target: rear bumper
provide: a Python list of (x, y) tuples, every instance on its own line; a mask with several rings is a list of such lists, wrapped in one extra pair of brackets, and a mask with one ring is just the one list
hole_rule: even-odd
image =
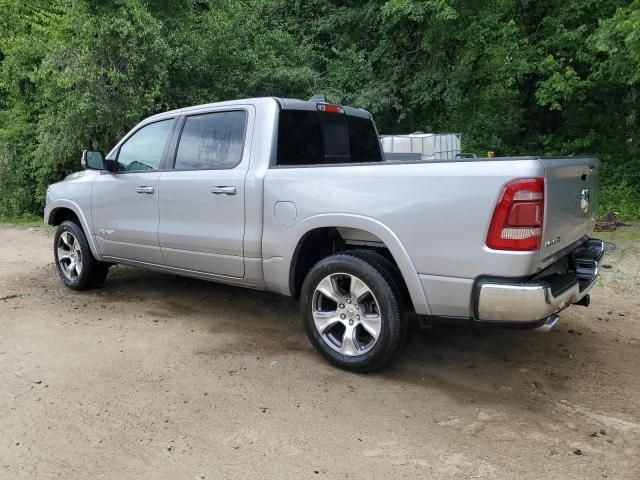
[(520, 280), (493, 278), (479, 278), (474, 285), (474, 313), (476, 321), (518, 324), (523, 324), (541, 322), (572, 304), (579, 302), (587, 295), (597, 280), (599, 262), (604, 252), (604, 245), (601, 240), (589, 239), (569, 254), (567, 273), (553, 273), (538, 280)]

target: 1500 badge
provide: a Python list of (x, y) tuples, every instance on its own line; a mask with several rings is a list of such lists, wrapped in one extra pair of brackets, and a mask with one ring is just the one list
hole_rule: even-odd
[(112, 235), (116, 232), (112, 229), (110, 229), (98, 228), (97, 230), (99, 234), (108, 235)]

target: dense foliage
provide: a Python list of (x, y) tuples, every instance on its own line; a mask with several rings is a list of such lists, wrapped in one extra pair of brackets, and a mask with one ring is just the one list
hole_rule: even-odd
[(616, 208), (625, 216), (640, 216), (640, 0), (375, 0), (371, 1), (299, 0), (0, 0), (0, 216), (41, 212), (46, 185), (77, 169), (81, 149), (93, 147), (108, 150), (133, 124), (152, 113), (181, 106), (249, 96), (275, 95), (305, 98), (316, 92), (325, 92), (331, 100), (366, 108), (375, 115), (380, 132), (441, 131), (463, 133), (463, 150), (483, 154), (490, 149), (500, 154), (599, 155), (604, 165), (604, 208)]

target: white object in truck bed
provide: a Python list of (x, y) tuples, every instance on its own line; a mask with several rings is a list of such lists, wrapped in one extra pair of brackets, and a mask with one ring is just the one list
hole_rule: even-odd
[(460, 134), (454, 133), (445, 134), (423, 133), (414, 133), (403, 135), (382, 135), (380, 136), (384, 154), (419, 154), (422, 160), (430, 160), (453, 159), (460, 153), (461, 143)]

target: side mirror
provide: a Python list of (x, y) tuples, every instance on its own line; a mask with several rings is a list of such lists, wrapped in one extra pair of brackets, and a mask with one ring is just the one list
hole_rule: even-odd
[(105, 159), (103, 151), (97, 150), (84, 150), (82, 154), (81, 160), (81, 164), (84, 169), (102, 170), (106, 170), (110, 172), (118, 171), (117, 162), (113, 160)]
[(95, 150), (84, 150), (82, 153), (81, 164), (84, 169), (105, 170), (106, 166), (104, 155), (103, 151)]

